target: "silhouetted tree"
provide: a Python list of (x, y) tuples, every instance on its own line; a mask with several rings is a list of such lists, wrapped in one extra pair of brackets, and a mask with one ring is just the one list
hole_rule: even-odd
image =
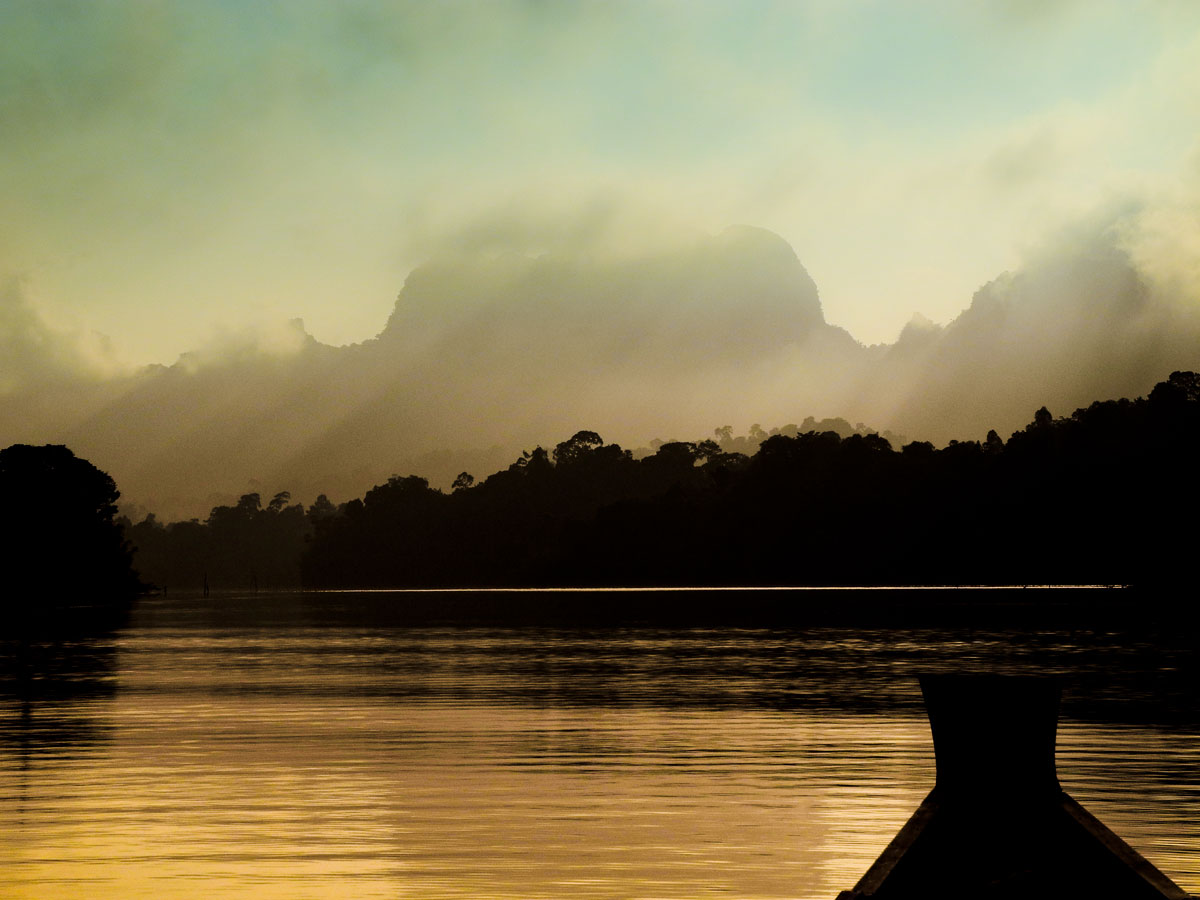
[(307, 512), (307, 516), (311, 525), (317, 521), (328, 518), (336, 514), (337, 508), (327, 497), (325, 494), (320, 494), (316, 499), (309, 507)]
[(0, 521), (0, 570), (5, 583), (2, 593), (6, 618), (37, 614), (49, 608), (125, 605), (142, 587), (132, 567), (132, 554), (116, 516), (116, 502), (120, 495), (112, 478), (62, 445), (33, 446), (17, 444), (0, 451), (0, 496), (4, 497), (7, 512)]
[(556, 465), (569, 465), (577, 461), (591, 451), (603, 446), (603, 439), (595, 432), (583, 430), (578, 432), (569, 439), (557, 445), (553, 452), (553, 458)]

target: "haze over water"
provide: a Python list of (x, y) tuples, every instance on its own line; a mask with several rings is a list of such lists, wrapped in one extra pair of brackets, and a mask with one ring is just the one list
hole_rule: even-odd
[[(963, 668), (1061, 673), (1066, 684), (1057, 758), (1063, 787), (1187, 890), (1200, 890), (1200, 794), (1195, 785), (1199, 728), (1189, 679), (1195, 651), (1166, 628), (1006, 626), (949, 629), (931, 624), (884, 628), (833, 623), (828, 616), (758, 624), (710, 621), (692, 628), (562, 614), (505, 626), (478, 612), (513, 596), (354, 594), (144, 599), (127, 629), (85, 642), (44, 669), (34, 656), (5, 683), (0, 714), (0, 881), (15, 898), (261, 897), (830, 898), (856, 881), (933, 784), (932, 748), (914, 672)], [(561, 611), (608, 603), (604, 595), (554, 595)], [(476, 615), (431, 614), (468, 606)]]

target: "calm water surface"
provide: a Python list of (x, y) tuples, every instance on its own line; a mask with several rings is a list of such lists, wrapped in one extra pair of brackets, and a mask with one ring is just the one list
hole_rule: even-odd
[[(431, 615), (445, 597), (350, 594), (156, 599), (142, 602), (128, 626), (110, 635), (23, 649), (0, 694), (0, 897), (9, 898), (684, 898), (825, 898), (853, 885), (933, 785), (932, 745), (913, 672), (965, 668), (1059, 672), (1066, 681), (1058, 754), (1061, 780), (1072, 794), (1187, 890), (1200, 893), (1200, 719), (1194, 705), (1195, 647), (1174, 628), (978, 626), (838, 624), (827, 617), (760, 625), (719, 623), (689, 628), (634, 621), (613, 624), (539, 617), (504, 627), (479, 615)], [(411, 617), (395, 611), (414, 602), (425, 611)]]

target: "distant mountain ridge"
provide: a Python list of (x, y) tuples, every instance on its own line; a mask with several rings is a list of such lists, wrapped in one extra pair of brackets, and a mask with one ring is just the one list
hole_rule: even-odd
[(0, 395), (0, 442), (65, 443), (115, 476), (127, 498), (170, 519), (199, 514), (248, 490), (289, 490), (298, 499), (356, 496), (394, 474), (419, 474), (445, 486), (460, 470), (493, 471), (524, 449), (592, 427), (627, 446), (642, 446), (652, 437), (698, 440), (724, 424), (779, 424), (832, 415), (933, 442), (1019, 428), (1040, 405), (1064, 414), (1097, 398), (1142, 395), (1172, 370), (1200, 368), (1200, 318), (1195, 307), (1155, 293), (1118, 246), (1100, 239), (993, 280), (978, 291), (966, 311), (943, 328), (915, 318), (893, 344), (865, 347), (825, 319), (816, 285), (788, 243), (767, 230), (741, 227), (641, 256), (492, 254), (433, 261), (411, 272), (379, 336), (345, 348), (322, 345), (293, 321), (283, 351), (248, 346), (220, 355), (187, 354), (170, 367), (153, 367), (127, 379), (70, 379)]

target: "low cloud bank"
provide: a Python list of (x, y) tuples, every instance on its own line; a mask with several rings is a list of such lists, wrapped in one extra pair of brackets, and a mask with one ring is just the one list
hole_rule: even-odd
[[(106, 375), (65, 338), (45, 328), (14, 287), (0, 295), (0, 444), (64, 442), (114, 476), (128, 500), (165, 518), (198, 516), (246, 491), (286, 490), (306, 502), (320, 492), (345, 500), (396, 474), (417, 473), (445, 486), (461, 470), (487, 475), (535, 444), (550, 446), (585, 427), (632, 448), (656, 438), (700, 439), (719, 426), (778, 425), (831, 415), (935, 443), (1018, 429), (1044, 404), (1061, 416), (1096, 399), (1142, 395), (1174, 369), (1200, 368), (1200, 280), (1187, 256), (1188, 231), (1163, 227), (1160, 213), (1133, 210), (1063, 235), (1017, 269), (981, 287), (963, 313), (943, 328), (917, 316), (893, 344), (866, 347), (824, 319), (817, 287), (787, 243), (770, 232), (746, 227), (670, 243), (644, 253), (590, 254), (576, 246), (532, 254), (487, 247), (435, 260), (411, 273), (385, 327), (374, 340), (335, 349), (311, 339), (297, 320), (266, 339), (236, 336), (165, 366), (121, 376)], [(1185, 206), (1172, 214), (1194, 225)]]
[(1098, 399), (1142, 395), (1173, 370), (1195, 366), (1200, 356), (1200, 294), (1164, 284), (1138, 265), (1119, 228), (1100, 226), (1067, 235), (1026, 262), (1022, 269), (999, 276), (976, 292), (969, 307), (943, 329), (912, 327), (884, 352), (864, 384), (863, 414), (913, 436), (943, 442), (953, 438), (977, 438), (991, 428), (1007, 434), (1044, 404), (1061, 416)]

